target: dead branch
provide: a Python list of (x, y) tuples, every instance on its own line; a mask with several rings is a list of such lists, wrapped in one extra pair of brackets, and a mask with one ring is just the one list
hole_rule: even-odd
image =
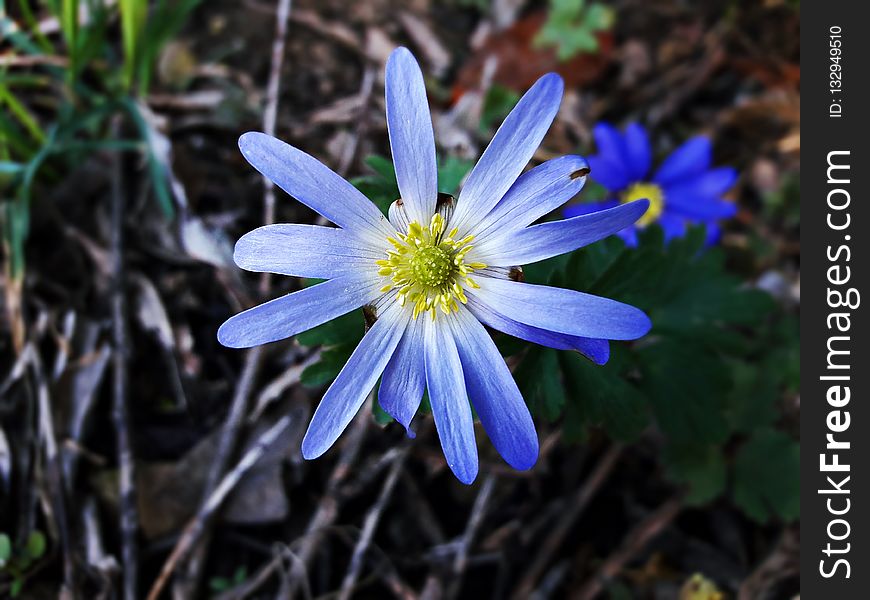
[(216, 488), (193, 519), (189, 522), (162, 568), (148, 595), (146, 600), (156, 600), (159, 596), (179, 562), (184, 559), (201, 537), (208, 525), (230, 493), (247, 473), (266, 453), (269, 448), (284, 432), (289, 427), (293, 420), (291, 415), (285, 415), (259, 437), (255, 445), (250, 448), (232, 470), (223, 477)]
[(672, 522), (679, 514), (683, 507), (682, 493), (666, 501), (633, 528), (624, 539), (622, 544), (603, 564), (595, 575), (591, 578), (575, 593), (571, 596), (571, 600), (594, 600), (602, 590), (605, 584), (619, 574), (628, 563), (654, 538)]
[(559, 549), (567, 535), (590, 501), (602, 486), (617, 463), (623, 449), (621, 445), (613, 444), (600, 460), (586, 481), (567, 503), (565, 512), (560, 513), (561, 518), (550, 534), (536, 551), (536, 556), (531, 565), (521, 579), (512, 596), (513, 600), (520, 600), (530, 597), (538, 580), (551, 563), (551, 559)]
[(338, 597), (339, 600), (349, 600), (363, 565), (363, 560), (378, 524), (389, 501), (408, 454), (409, 448), (407, 441), (403, 448), (393, 451), (392, 466), (385, 480), (378, 498), (366, 515), (360, 537), (354, 549), (350, 564), (341, 586)]
[(290, 580), (288, 584), (288, 597), (292, 597), (300, 584), (300, 580), (306, 576), (306, 571), (322, 538), (323, 531), (335, 522), (338, 515), (339, 501), (339, 487), (348, 474), (359, 453), (368, 425), (368, 407), (371, 401), (371, 395), (351, 424), (350, 431), (345, 434), (346, 439), (337, 463), (331, 474), (316, 511), (309, 523), (299, 545), (299, 551), (296, 553), (303, 568), (302, 573)]
[(468, 556), (472, 542), (484, 518), (490, 497), (495, 486), (496, 478), (495, 473), (490, 473), (483, 482), (473, 505), (467, 526), (459, 542), (452, 569), (452, 578), (447, 588), (446, 598), (456, 598), (461, 588), (462, 577), (468, 565)]
[[(112, 159), (111, 196), (111, 250), (112, 290), (111, 294), (113, 345), (113, 411), (119, 466), (119, 497), (123, 571), (123, 595), (126, 600), (137, 599), (138, 557), (137, 535), (138, 521), (135, 488), (135, 474), (127, 405), (127, 389), (128, 385), (126, 316), (127, 312), (125, 292), (123, 220), (124, 222), (125, 205), (122, 175), (122, 158), (120, 153), (114, 153)], [(117, 121), (114, 126), (116, 134), (121, 126)]]

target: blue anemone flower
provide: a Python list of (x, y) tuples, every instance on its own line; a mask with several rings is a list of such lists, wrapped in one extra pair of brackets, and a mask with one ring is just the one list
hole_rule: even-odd
[(593, 178), (607, 189), (610, 195), (605, 201), (579, 204), (565, 208), (564, 215), (571, 217), (613, 207), (640, 199), (648, 199), (651, 207), (636, 223), (618, 233), (631, 247), (637, 244), (637, 230), (655, 222), (662, 227), (666, 240), (684, 235), (687, 224), (703, 223), (706, 227), (708, 243), (715, 243), (720, 233), (717, 221), (734, 215), (738, 207), (720, 197), (735, 184), (738, 175), (735, 169), (728, 167), (712, 168), (712, 148), (710, 140), (700, 135), (690, 139), (671, 153), (662, 163), (655, 173), (651, 175), (652, 155), (651, 145), (645, 128), (635, 123), (628, 125), (622, 134), (608, 123), (598, 123), (593, 132), (599, 153), (588, 158)]
[(618, 232), (642, 216), (649, 202), (640, 201), (561, 221), (530, 224), (560, 206), (581, 190), (589, 166), (581, 156), (563, 156), (522, 173), (557, 113), (563, 89), (561, 77), (551, 73), (538, 80), (508, 116), (470, 174), (456, 201), (438, 195), (435, 144), (422, 74), (412, 54), (405, 47), (393, 51), (386, 66), (386, 109), (391, 148), (401, 197), (391, 205), (388, 219), (360, 191), (308, 154), (265, 134), (253, 132), (240, 136), (241, 153), (260, 173), (338, 227), (297, 224), (271, 224), (246, 233), (235, 246), (234, 261), (246, 270), (328, 280), (239, 313), (220, 326), (217, 339), (228, 347), (245, 348), (290, 337), (363, 306), (378, 317), (320, 402), (301, 445), (304, 458), (313, 459), (329, 450), (381, 378), (378, 399), (384, 410), (404, 426), (411, 436), (410, 424), (427, 389), (438, 434), (447, 463), (460, 481), (471, 484), (479, 470), (471, 405), (499, 454), (513, 467), (522, 471), (535, 465), (539, 444), (532, 417), (505, 363), (484, 325), (537, 344), (578, 351), (601, 365), (609, 358), (608, 340), (631, 340), (645, 335), (651, 326), (648, 317), (636, 307), (576, 291), (522, 283), (518, 266), (565, 253)]

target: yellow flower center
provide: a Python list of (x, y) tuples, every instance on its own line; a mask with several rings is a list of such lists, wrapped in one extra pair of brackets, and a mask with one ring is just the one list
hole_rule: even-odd
[(407, 234), (398, 234), (397, 239), (387, 238), (393, 249), (387, 251), (387, 259), (377, 261), (379, 275), (389, 278), (389, 282), (380, 291), (385, 292), (398, 288), (397, 298), (400, 304), (412, 306), (414, 319), (427, 310), (434, 320), (439, 307), (444, 314), (458, 311), (458, 302), (468, 302), (463, 290), (465, 285), (474, 288), (479, 287), (471, 276), (473, 272), (487, 267), (482, 263), (465, 263), (465, 257), (472, 248), (473, 235), (459, 240), (453, 238), (458, 233), (456, 227), (444, 236), (445, 221), (439, 213), (432, 217), (428, 227), (423, 227), (416, 221), (410, 223)]
[(644, 227), (654, 222), (660, 217), (664, 209), (664, 195), (662, 189), (657, 185), (652, 183), (640, 182), (632, 185), (623, 193), (620, 200), (623, 204), (642, 199), (648, 199), (650, 204), (648, 210), (637, 220), (637, 226)]

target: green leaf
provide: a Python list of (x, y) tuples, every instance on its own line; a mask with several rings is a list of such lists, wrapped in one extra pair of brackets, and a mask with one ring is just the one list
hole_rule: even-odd
[(613, 26), (615, 14), (611, 8), (599, 3), (592, 3), (587, 8), (584, 0), (551, 0), (550, 7), (547, 18), (534, 40), (535, 46), (546, 47), (555, 47), (558, 59), (564, 62), (583, 52), (594, 52), (598, 50), (597, 32), (607, 30)]
[[(384, 214), (388, 213), (389, 206), (400, 196), (393, 163), (388, 159), (378, 155), (370, 155), (364, 161), (375, 173), (351, 179), (351, 183), (376, 205)], [(453, 157), (447, 157), (440, 160), (438, 166), (438, 181), (439, 191), (447, 194), (456, 195), (461, 181), (473, 166), (473, 162), (464, 159)]]
[(146, 1), (140, 0), (119, 0), (119, 10), (121, 18), (121, 28), (125, 59), (124, 68), (124, 75), (125, 83), (128, 88), (132, 85), (137, 60), (141, 52), (139, 40), (145, 27), (148, 11), (148, 5)]
[(486, 93), (481, 113), (480, 124), (480, 128), (483, 133), (489, 132), (490, 128), (504, 119), (518, 102), (521, 96), (516, 92), (504, 86), (497, 84), (493, 84)]
[(383, 214), (388, 214), (388, 210), (391, 203), (400, 197), (394, 169), (392, 163), (384, 157), (377, 155), (371, 155), (365, 159), (365, 163), (373, 170), (374, 174), (366, 175), (352, 179), (349, 181), (368, 198), (377, 205)]
[(778, 416), (776, 404), (780, 394), (776, 378), (776, 368), (769, 370), (762, 368), (758, 363), (754, 364), (737, 360), (731, 367), (731, 376), (733, 387), (727, 401), (726, 415), (729, 420), (732, 430), (736, 432), (749, 432), (772, 425)]
[(564, 254), (532, 264), (524, 266), (523, 270), (525, 281), (529, 283), (558, 285), (559, 281), (561, 280), (563, 271), (571, 258), (572, 254)]
[(735, 458), (734, 469), (734, 501), (749, 517), (764, 524), (776, 516), (785, 521), (792, 521), (798, 518), (800, 509), (800, 452), (798, 444), (786, 434), (772, 429), (757, 431), (739, 450)]
[(352, 342), (333, 347), (323, 351), (319, 361), (305, 368), (300, 376), (300, 380), (303, 385), (310, 387), (321, 387), (332, 382), (339, 373), (350, 357), (357, 344), (356, 342)]
[(234, 587), (243, 583), (247, 578), (248, 573), (247, 571), (247, 567), (243, 566), (239, 566), (235, 571), (232, 579)]
[(46, 540), (44, 534), (38, 530), (34, 530), (29, 535), (26, 542), (25, 549), (26, 553), (31, 559), (36, 560), (40, 559), (44, 554), (46, 550)]
[(214, 592), (222, 592), (226, 591), (230, 589), (231, 585), (228, 579), (223, 577), (214, 577), (209, 580), (209, 588)]
[(565, 390), (563, 386), (559, 360), (558, 351), (540, 346), (530, 346), (526, 354), (513, 374), (520, 390), (525, 400), (536, 414), (542, 415), (550, 421), (557, 419), (563, 410), (566, 400)]
[(8, 535), (4, 533), (0, 533), (0, 568), (4, 567), (5, 565), (10, 559), (12, 555), (12, 546), (11, 541)]
[(394, 185), (398, 188), (397, 180), (393, 163), (388, 158), (378, 155), (370, 155), (364, 160), (365, 164), (375, 171), (385, 182)]
[(561, 352), (560, 356), (568, 392), (566, 403), (565, 420), (566, 435), (576, 440), (576, 434), (588, 426), (601, 425), (613, 439), (624, 441), (634, 441), (648, 424), (648, 414), (643, 396), (638, 389), (626, 380), (625, 373), (629, 365), (620, 348), (614, 344), (610, 361), (604, 366), (596, 365), (581, 355), (571, 352)]
[(461, 182), (474, 165), (473, 161), (452, 156), (448, 156), (439, 160), (438, 171), (438, 188), (440, 192), (456, 196)]
[(356, 310), (297, 335), (296, 339), (303, 346), (314, 346), (321, 345), (328, 346), (341, 344), (362, 339), (364, 331), (364, 320), (362, 311)]
[(727, 438), (729, 430), (724, 414), (725, 403), (724, 394), (729, 388), (728, 373), (721, 361), (702, 346), (686, 340), (662, 340), (638, 350), (640, 367), (643, 374), (642, 386), (651, 401), (659, 426), (674, 442), (682, 444), (696, 444), (719, 443)]
[(726, 483), (726, 467), (721, 448), (717, 446), (671, 445), (666, 449), (665, 460), (668, 471), (673, 479), (677, 482), (688, 486), (689, 491), (685, 499), (688, 504), (699, 505), (707, 503), (718, 497), (724, 490)]

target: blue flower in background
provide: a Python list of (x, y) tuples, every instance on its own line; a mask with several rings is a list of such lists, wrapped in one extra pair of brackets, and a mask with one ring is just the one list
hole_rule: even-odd
[(618, 233), (630, 245), (637, 245), (637, 229), (656, 222), (662, 227), (667, 240), (683, 235), (688, 224), (702, 223), (706, 226), (708, 243), (716, 242), (720, 233), (717, 221), (734, 215), (738, 207), (720, 197), (737, 181), (737, 171), (729, 167), (712, 168), (712, 146), (707, 138), (699, 136), (690, 139), (671, 153), (655, 172), (651, 174), (652, 158), (651, 144), (644, 128), (635, 123), (628, 125), (623, 134), (609, 124), (599, 123), (593, 131), (599, 154), (588, 158), (592, 178), (608, 190), (610, 197), (603, 201), (579, 204), (567, 207), (563, 214), (572, 217), (610, 208), (640, 199), (648, 199), (651, 207), (636, 223)]
[(471, 405), (500, 455), (516, 469), (528, 469), (537, 461), (538, 441), (531, 416), (505, 362), (483, 325), (523, 339), (559, 349), (577, 350), (601, 365), (609, 358), (608, 340), (632, 340), (644, 335), (650, 328), (649, 318), (637, 308), (586, 293), (518, 282), (515, 267), (568, 252), (619, 231), (643, 216), (649, 202), (635, 202), (561, 221), (532, 225), (533, 221), (561, 206), (582, 189), (589, 166), (581, 156), (564, 156), (522, 173), (558, 111), (563, 85), (559, 76), (551, 73), (538, 80), (508, 116), (470, 174), (456, 201), (438, 196), (434, 137), (422, 74), (408, 49), (394, 50), (386, 66), (386, 107), (390, 142), (401, 198), (391, 205), (388, 219), (363, 194), (312, 156), (263, 133), (245, 133), (238, 142), (245, 159), (282, 189), (339, 227), (294, 224), (269, 225), (250, 232), (237, 241), (235, 263), (248, 270), (328, 280), (237, 314), (222, 325), (217, 335), (222, 344), (240, 349), (290, 337), (361, 307), (369, 306), (378, 317), (320, 402), (301, 445), (304, 458), (317, 458), (332, 446), (381, 377), (378, 399), (384, 410), (408, 429), (427, 389), (435, 424), (448, 465), (462, 483), (472, 483), (479, 470)]

